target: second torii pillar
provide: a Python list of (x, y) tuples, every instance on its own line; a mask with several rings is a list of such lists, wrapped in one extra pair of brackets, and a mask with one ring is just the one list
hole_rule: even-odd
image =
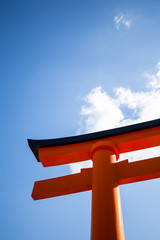
[(123, 222), (122, 217), (120, 196), (118, 184), (116, 177), (115, 168), (114, 164), (118, 159), (119, 155), (118, 151), (116, 147), (112, 142), (104, 141), (100, 141), (93, 145), (91, 151), (93, 163), (92, 186), (92, 210), (91, 233), (91, 240), (125, 240), (124, 233)]

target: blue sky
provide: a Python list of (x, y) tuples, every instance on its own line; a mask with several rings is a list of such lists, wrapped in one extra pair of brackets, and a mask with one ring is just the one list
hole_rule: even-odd
[[(36, 180), (45, 179), (70, 174), (78, 169), (74, 166), (67, 166), (44, 168), (35, 159), (27, 144), (27, 138), (38, 139), (62, 137), (88, 132), (101, 130), (156, 118), (160, 118), (160, 111), (158, 105), (160, 101), (160, 33), (159, 29), (160, 19), (160, 2), (155, 0), (151, 1), (110, 1), (98, 0), (75, 1), (23, 0), (1, 0), (0, 5), (1, 16), (0, 30), (1, 34), (0, 41), (0, 96), (1, 116), (0, 120), (1, 134), (0, 142), (1, 178), (0, 206), (1, 210), (0, 223), (0, 238), (4, 240), (17, 239), (29, 240), (58, 239), (82, 239), (86, 240), (90, 238), (91, 192), (82, 193), (38, 201), (33, 201), (31, 195), (33, 184)], [(159, 203), (160, 195), (159, 189), (160, 185), (159, 179), (140, 183), (127, 185), (120, 188), (121, 192), (122, 208), (126, 240), (145, 239), (160, 239), (159, 221), (160, 211)]]

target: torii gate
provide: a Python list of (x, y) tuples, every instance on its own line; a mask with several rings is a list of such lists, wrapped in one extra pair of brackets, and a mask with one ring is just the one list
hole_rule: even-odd
[(119, 190), (119, 185), (157, 178), (160, 178), (160, 157), (153, 158), (129, 163), (127, 159), (118, 163), (119, 154), (153, 147), (160, 145), (160, 119), (155, 120), (124, 127), (88, 134), (73, 137), (45, 140), (28, 140), (29, 145), (37, 160), (41, 162), (44, 167), (46, 167), (72, 163), (92, 159), (94, 168), (82, 169), (81, 173), (45, 180), (35, 182), (33, 187), (32, 198), (35, 200), (53, 197), (80, 192), (90, 190), (92, 190), (91, 240), (124, 240), (123, 220), (122, 218), (120, 197)]

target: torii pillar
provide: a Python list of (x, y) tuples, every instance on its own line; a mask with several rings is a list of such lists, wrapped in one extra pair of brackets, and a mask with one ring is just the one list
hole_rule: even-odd
[(116, 147), (112, 142), (104, 141), (100, 141), (95, 143), (91, 149), (92, 158), (93, 162), (92, 181), (92, 208), (91, 239), (96, 240), (100, 239), (103, 240), (107, 239), (120, 240), (125, 240), (124, 235), (122, 215), (121, 208), (120, 196), (117, 178), (116, 176), (114, 164), (119, 157), (119, 153)]
[(92, 190), (92, 206), (91, 229), (91, 240), (125, 240), (124, 233), (120, 198), (119, 189), (119, 185), (157, 178), (160, 177), (160, 157), (130, 163), (126, 160), (119, 162), (115, 162), (119, 159), (119, 154), (132, 151), (158, 146), (160, 145), (160, 119), (152, 121), (100, 132), (73, 137), (47, 140), (28, 140), (31, 149), (38, 161), (41, 161), (44, 167), (54, 166), (92, 159), (93, 161), (93, 168), (83, 169), (82, 168), (81, 173), (45, 180), (35, 182), (32, 194), (34, 200), (42, 199), (50, 197), (54, 197), (83, 191)]

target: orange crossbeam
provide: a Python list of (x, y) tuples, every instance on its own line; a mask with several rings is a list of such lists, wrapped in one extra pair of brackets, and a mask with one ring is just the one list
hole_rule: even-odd
[[(32, 197), (35, 200), (47, 198), (60, 196), (68, 194), (76, 193), (84, 191), (92, 190), (92, 168), (88, 168), (86, 169), (82, 169), (80, 173), (70, 175), (41, 181), (36, 181), (33, 188)], [(153, 179), (160, 177), (160, 157), (157, 157), (148, 159), (129, 163), (127, 159), (121, 162), (114, 163), (115, 167), (115, 172), (119, 185)]]
[(34, 185), (32, 193), (32, 198), (35, 200), (47, 198), (60, 196), (68, 194), (76, 193), (84, 191), (91, 190), (92, 188), (92, 169), (88, 168), (89, 169), (82, 169), (81, 173), (64, 176), (56, 178), (49, 179), (35, 182)]
[(119, 185), (130, 183), (132, 183), (147, 180), (158, 178), (160, 177), (160, 157), (154, 157), (156, 158), (152, 158), (148, 159), (129, 163), (128, 160), (123, 161), (121, 162), (115, 163), (116, 169), (116, 173)]
[[(94, 144), (100, 140), (93, 140), (95, 141), (91, 141), (66, 145), (51, 147), (47, 147), (41, 148), (40, 147), (38, 152), (39, 158), (44, 167), (54, 166), (59, 165), (72, 163), (74, 162), (78, 162), (86, 160), (91, 159), (91, 155), (90, 150), (93, 145)], [(160, 140), (160, 127), (154, 127), (154, 128), (142, 130), (141, 131), (133, 132), (115, 136), (104, 138), (103, 141), (110, 141), (116, 144), (120, 154), (123, 153), (153, 147), (159, 146)]]

